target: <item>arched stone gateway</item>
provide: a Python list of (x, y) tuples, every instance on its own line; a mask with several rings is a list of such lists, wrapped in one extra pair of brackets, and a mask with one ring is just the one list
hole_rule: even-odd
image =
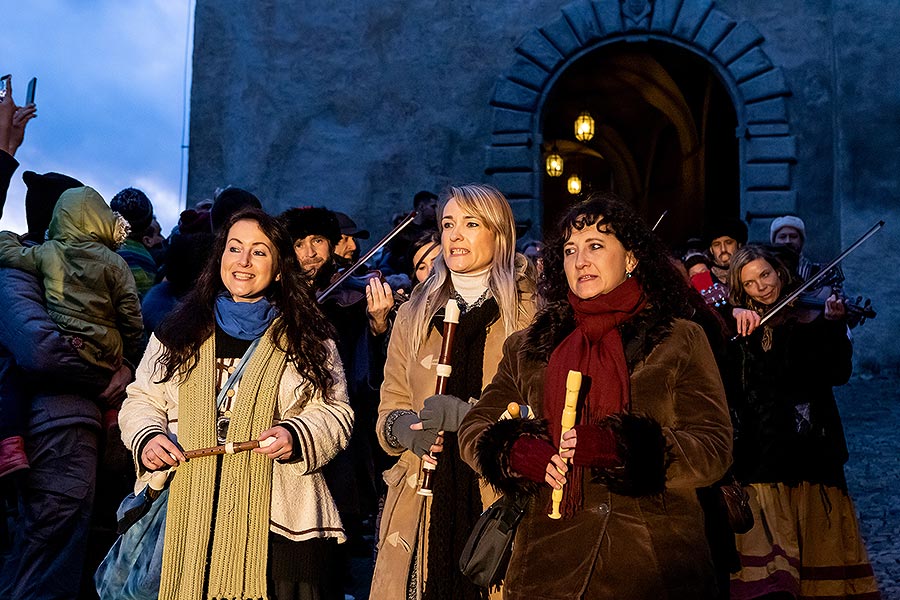
[(540, 118), (544, 104), (557, 79), (576, 61), (592, 51), (613, 43), (658, 41), (675, 45), (702, 57), (715, 72), (733, 102), (738, 125), (735, 134), (739, 140), (740, 205), (743, 218), (772, 216), (796, 211), (796, 195), (789, 168), (797, 159), (796, 139), (791, 134), (786, 98), (791, 95), (782, 70), (771, 62), (763, 49), (764, 36), (749, 22), (737, 20), (717, 9), (711, 0), (577, 0), (562, 8), (559, 18), (526, 34), (516, 48), (516, 61), (496, 83), (492, 100), (492, 133), (485, 169), (490, 181), (508, 195), (518, 220), (532, 222), (531, 235), (540, 236), (541, 218), (542, 136)]

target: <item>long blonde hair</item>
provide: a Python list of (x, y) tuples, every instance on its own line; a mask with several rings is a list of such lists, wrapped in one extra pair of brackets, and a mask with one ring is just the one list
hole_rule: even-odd
[[(438, 213), (438, 224), (449, 200), (454, 199), (465, 213), (477, 217), (494, 236), (495, 242), (494, 256), (489, 269), (488, 286), (498, 305), (506, 336), (528, 325), (532, 313), (520, 301), (519, 294), (523, 292), (532, 294), (535, 288), (534, 275), (524, 256), (515, 252), (515, 221), (509, 203), (500, 191), (489, 185), (470, 184), (450, 187), (442, 199)], [(441, 252), (433, 262), (431, 275), (421, 284), (416, 287), (409, 302), (412, 313), (413, 337), (413, 356), (417, 353), (420, 346), (427, 336), (429, 324), (436, 313), (443, 308), (450, 297), (452, 287), (449, 270)]]

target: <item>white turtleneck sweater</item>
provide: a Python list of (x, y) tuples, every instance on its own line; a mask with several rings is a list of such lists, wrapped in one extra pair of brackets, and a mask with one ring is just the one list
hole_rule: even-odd
[(477, 301), (485, 292), (488, 288), (488, 281), (491, 267), (487, 267), (481, 271), (473, 273), (462, 273), (450, 272), (451, 281), (455, 290), (463, 299), (468, 306)]

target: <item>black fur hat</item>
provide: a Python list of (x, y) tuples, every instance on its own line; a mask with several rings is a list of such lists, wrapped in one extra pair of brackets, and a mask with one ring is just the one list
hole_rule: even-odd
[(323, 207), (304, 207), (288, 209), (279, 217), (294, 241), (313, 235), (319, 235), (329, 240), (334, 247), (341, 239), (341, 231), (339, 221), (333, 212)]
[(728, 236), (735, 240), (742, 245), (746, 243), (748, 239), (748, 230), (747, 226), (742, 220), (734, 218), (724, 218), (708, 223), (704, 229), (704, 240), (707, 247), (709, 247), (712, 241), (719, 237)]

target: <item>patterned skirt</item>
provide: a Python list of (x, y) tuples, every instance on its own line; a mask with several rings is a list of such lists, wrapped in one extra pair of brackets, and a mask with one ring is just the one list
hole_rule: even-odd
[(755, 520), (753, 528), (748, 533), (735, 536), (742, 569), (731, 578), (731, 599), (747, 600), (775, 592), (787, 592), (800, 599), (824, 599), (877, 600), (881, 598), (859, 529), (853, 502), (845, 491), (836, 487), (805, 482), (794, 486), (777, 483), (752, 484), (747, 487)]

